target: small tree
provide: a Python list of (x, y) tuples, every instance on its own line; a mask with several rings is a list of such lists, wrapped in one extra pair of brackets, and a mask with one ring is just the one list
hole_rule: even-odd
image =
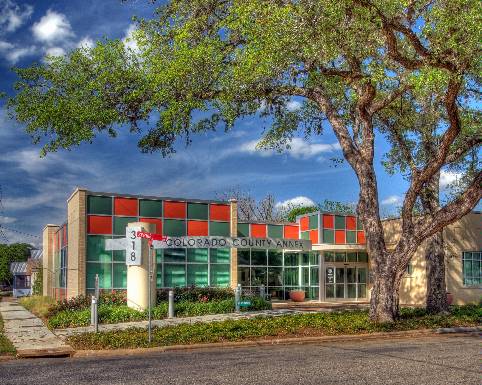
[(22, 243), (15, 243), (13, 244), (0, 244), (0, 282), (10, 285), (12, 284), (12, 275), (10, 271), (10, 266), (12, 262), (25, 262), (30, 255), (31, 245)]
[[(9, 103), (17, 120), (27, 124), (27, 130), (38, 143), (45, 135), (48, 141), (43, 148), (43, 153), (92, 141), (98, 132), (107, 132), (114, 137), (119, 126), (129, 125), (132, 131), (140, 131), (139, 123), (158, 116), (157, 122), (138, 143), (143, 152), (161, 151), (164, 156), (173, 153), (175, 140), (180, 137), (218, 128), (229, 130), (238, 118), (263, 111), (264, 116), (271, 116), (273, 123), (260, 145), (283, 149), (301, 129), (307, 135), (322, 134), (324, 121), (328, 122), (339, 142), (344, 157), (353, 169), (359, 182), (360, 192), (357, 212), (364, 226), (373, 274), (370, 315), (374, 321), (393, 321), (399, 314), (399, 286), (409, 261), (422, 242), (469, 212), (482, 197), (482, 170), (478, 169), (459, 197), (423, 220), (413, 214), (413, 208), (424, 187), (447, 163), (450, 152), (473, 147), (473, 143), (462, 140), (460, 134), (465, 122), (461, 117), (474, 100), (473, 91), (480, 96), (482, 24), (480, 20), (480, 3), (475, 0), (440, 0), (431, 2), (383, 0), (317, 0), (295, 1), (263, 0), (172, 0), (157, 9), (156, 18), (140, 21), (136, 36), (138, 50), (129, 50), (118, 40), (98, 43), (92, 50), (78, 49), (63, 57), (52, 58), (45, 64), (17, 70), (20, 80), (16, 86), (18, 93)], [(412, 173), (401, 211), (401, 235), (393, 250), (387, 250), (379, 208), (377, 178), (374, 165), (376, 134), (380, 128), (378, 116), (404, 95), (409, 94), (416, 98), (433, 89), (443, 102), (446, 117), (439, 125), (441, 141), (431, 161)], [(293, 96), (304, 100), (303, 107), (295, 112), (286, 107)], [(196, 118), (195, 111), (209, 112), (209, 117)]]

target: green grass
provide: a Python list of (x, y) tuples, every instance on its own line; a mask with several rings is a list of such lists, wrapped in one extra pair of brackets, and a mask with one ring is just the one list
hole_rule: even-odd
[(379, 324), (373, 323), (369, 320), (367, 311), (351, 311), (327, 313), (313, 313), (289, 315), (274, 317), (259, 317), (251, 319), (233, 320), (208, 323), (182, 324), (174, 326), (154, 329), (152, 343), (148, 344), (147, 333), (145, 329), (136, 328), (120, 331), (93, 333), (87, 333), (69, 337), (67, 342), (75, 349), (110, 349), (164, 346), (182, 344), (208, 343), (276, 338), (287, 337), (349, 335), (380, 332), (390, 332), (423, 329), (433, 329), (442, 327), (473, 326), (482, 324), (482, 306), (469, 305), (471, 306), (453, 307), (450, 315), (443, 316), (426, 314), (423, 309), (402, 309), (400, 319), (394, 323), (388, 324)]
[[(215, 314), (231, 313), (235, 311), (234, 299), (227, 299), (225, 300), (214, 300), (206, 302), (200, 302), (182, 301), (175, 304), (176, 317), (188, 317)], [(124, 305), (109, 305), (103, 304), (98, 307), (99, 323), (107, 324), (136, 321), (147, 320), (148, 316), (147, 311), (137, 311)], [(90, 325), (90, 309), (67, 310), (63, 310), (56, 313), (52, 316), (48, 318), (47, 325), (52, 329), (86, 326)], [(168, 302), (161, 302), (152, 309), (152, 315), (153, 319), (163, 319), (167, 317), (168, 311)], [(260, 310), (271, 309), (271, 304), (256, 297), (251, 299), (252, 305), (246, 310)]]
[(50, 306), (55, 303), (55, 300), (49, 297), (43, 296), (27, 296), (29, 297), (24, 297), (19, 300), (19, 304), (34, 314), (43, 319), (46, 319), (48, 311)]
[(3, 320), (1, 316), (0, 317), (0, 356), (5, 355), (14, 355), (15, 353), (15, 349), (12, 344), (6, 337), (3, 332)]

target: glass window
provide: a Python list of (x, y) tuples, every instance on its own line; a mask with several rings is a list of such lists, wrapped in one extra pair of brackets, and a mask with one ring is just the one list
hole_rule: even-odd
[(210, 264), (210, 285), (220, 287), (230, 287), (230, 264)]
[(95, 235), (87, 236), (87, 261), (106, 262), (111, 262), (112, 258), (112, 252), (105, 250), (105, 240), (111, 238), (109, 237), (99, 236)]
[(347, 262), (357, 262), (357, 253), (355, 252), (348, 252), (347, 255)]
[(346, 243), (351, 244), (356, 244), (356, 231), (346, 231)]
[(160, 264), (163, 260), (163, 253), (164, 255), (163, 249), (155, 249), (156, 257), (156, 263)]
[(284, 257), (284, 265), (287, 266), (298, 266), (299, 264), (298, 262), (299, 258), (299, 254), (294, 252), (285, 252)]
[(187, 261), (190, 262), (202, 262), (207, 263), (208, 261), (208, 249), (206, 248), (197, 248), (193, 249), (189, 248), (188, 250), (187, 248)]
[(316, 286), (319, 285), (319, 268), (317, 267), (311, 267), (310, 270), (310, 275), (311, 281), (310, 285), (312, 286)]
[(268, 225), (268, 237), (275, 238), (283, 238), (283, 226), (281, 225)]
[(323, 243), (329, 244), (333, 244), (334, 242), (334, 230), (325, 230), (327, 229), (323, 230)]
[(368, 254), (365, 252), (359, 252), (358, 255), (358, 262), (368, 262)]
[(301, 253), (302, 266), (303, 265), (308, 265), (309, 263), (309, 253), (307, 252), (303, 252), (305, 253)]
[(250, 249), (239, 249), (237, 250), (238, 258), (238, 265), (250, 265)]
[(210, 262), (213, 263), (230, 263), (230, 249), (228, 248), (218, 248), (220, 249), (215, 248), (211, 248), (210, 251)]
[(185, 221), (181, 220), (165, 219), (164, 222), (164, 227), (163, 231), (165, 235), (169, 236), (178, 237), (185, 236), (186, 234), (186, 225)]
[(88, 214), (92, 214), (111, 215), (112, 213), (112, 198), (103, 196), (87, 196), (87, 210)]
[(357, 282), (360, 283), (366, 283), (367, 281), (367, 269), (365, 268), (357, 268)]
[(289, 267), (284, 269), (284, 282), (285, 286), (298, 286), (299, 284), (299, 269), (297, 268), (293, 268)]
[(113, 250), (113, 261), (125, 263), (126, 261), (126, 251), (124, 250)]
[(347, 253), (341, 252), (336, 252), (335, 255), (335, 262), (345, 262), (346, 254)]
[(187, 264), (187, 286), (208, 286), (208, 264)]
[(262, 284), (266, 286), (267, 284), (267, 268), (265, 267), (252, 267), (251, 270), (251, 286), (258, 286), (262, 285)]
[(310, 265), (319, 265), (319, 253), (317, 252), (310, 252)]
[(243, 286), (249, 286), (250, 284), (250, 271), (249, 267), (238, 267), (238, 284), (240, 284)]
[(335, 256), (333, 252), (324, 252), (324, 258), (325, 262), (334, 262), (335, 258)]
[(309, 240), (310, 238), (310, 231), (303, 231), (305, 232), (301, 232), (301, 239), (305, 240)]
[(251, 252), (251, 265), (267, 265), (267, 250), (263, 249), (252, 249)]
[(207, 204), (199, 203), (188, 203), (188, 218), (190, 219), (194, 219), (207, 220), (208, 218), (208, 206)]
[(301, 270), (301, 285), (304, 286), (309, 286), (309, 278), (310, 276), (309, 267), (302, 267)]
[(140, 216), (145, 217), (152, 217), (150, 218), (162, 217), (162, 201), (152, 200), (146, 200), (142, 199), (140, 200), (139, 201), (139, 206)]
[(209, 228), (210, 236), (222, 236), (229, 237), (230, 235), (230, 227), (229, 222), (214, 222), (210, 221)]
[(313, 215), (309, 216), (309, 229), (318, 229), (318, 214)]
[(165, 287), (182, 287), (186, 286), (185, 268), (185, 264), (164, 264), (164, 281)]
[(249, 237), (249, 224), (245, 223), (238, 223), (237, 227), (238, 237)]
[(161, 288), (163, 287), (162, 280), (162, 264), (160, 263), (158, 263), (156, 267), (157, 268), (156, 275), (156, 286), (157, 288)]
[(335, 229), (342, 230), (346, 229), (345, 228), (345, 216), (337, 216), (339, 215), (335, 216)]
[(124, 263), (117, 263), (113, 264), (113, 288), (118, 289), (125, 289), (127, 286), (127, 265)]
[(164, 262), (180, 262), (184, 263), (185, 261), (185, 249), (165, 249), (164, 252)]
[(281, 250), (268, 250), (268, 265), (273, 266), (282, 266), (283, 264), (283, 254)]
[(283, 268), (281, 267), (268, 267), (268, 285), (271, 286), (282, 286), (283, 284)]
[(114, 234), (117, 235), (124, 235), (125, 237), (126, 231), (126, 227), (127, 227), (129, 223), (137, 222), (139, 218), (135, 217), (114, 217)]
[(482, 264), (481, 260), (482, 256), (482, 252), (464, 252), (462, 257), (463, 261), (463, 281), (464, 285), (469, 286), (477, 286), (482, 285)]
[(112, 263), (87, 263), (86, 269), (87, 267), (86, 282), (87, 288), (91, 289), (95, 289), (95, 277), (97, 273), (99, 276), (99, 288), (104, 289), (112, 289)]

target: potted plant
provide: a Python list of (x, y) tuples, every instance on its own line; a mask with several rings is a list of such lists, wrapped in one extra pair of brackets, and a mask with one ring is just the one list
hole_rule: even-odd
[(305, 299), (305, 291), (301, 289), (296, 289), (298, 290), (291, 290), (289, 293), (290, 299), (294, 302), (303, 302)]
[(454, 298), (453, 294), (449, 292), (446, 293), (447, 297), (447, 301), (448, 305), (452, 305)]

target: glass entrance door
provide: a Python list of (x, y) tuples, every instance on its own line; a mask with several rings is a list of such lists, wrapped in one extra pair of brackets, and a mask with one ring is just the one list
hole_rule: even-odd
[(367, 269), (366, 267), (351, 266), (325, 266), (325, 295), (326, 299), (342, 299), (353, 300), (366, 298), (366, 291)]

